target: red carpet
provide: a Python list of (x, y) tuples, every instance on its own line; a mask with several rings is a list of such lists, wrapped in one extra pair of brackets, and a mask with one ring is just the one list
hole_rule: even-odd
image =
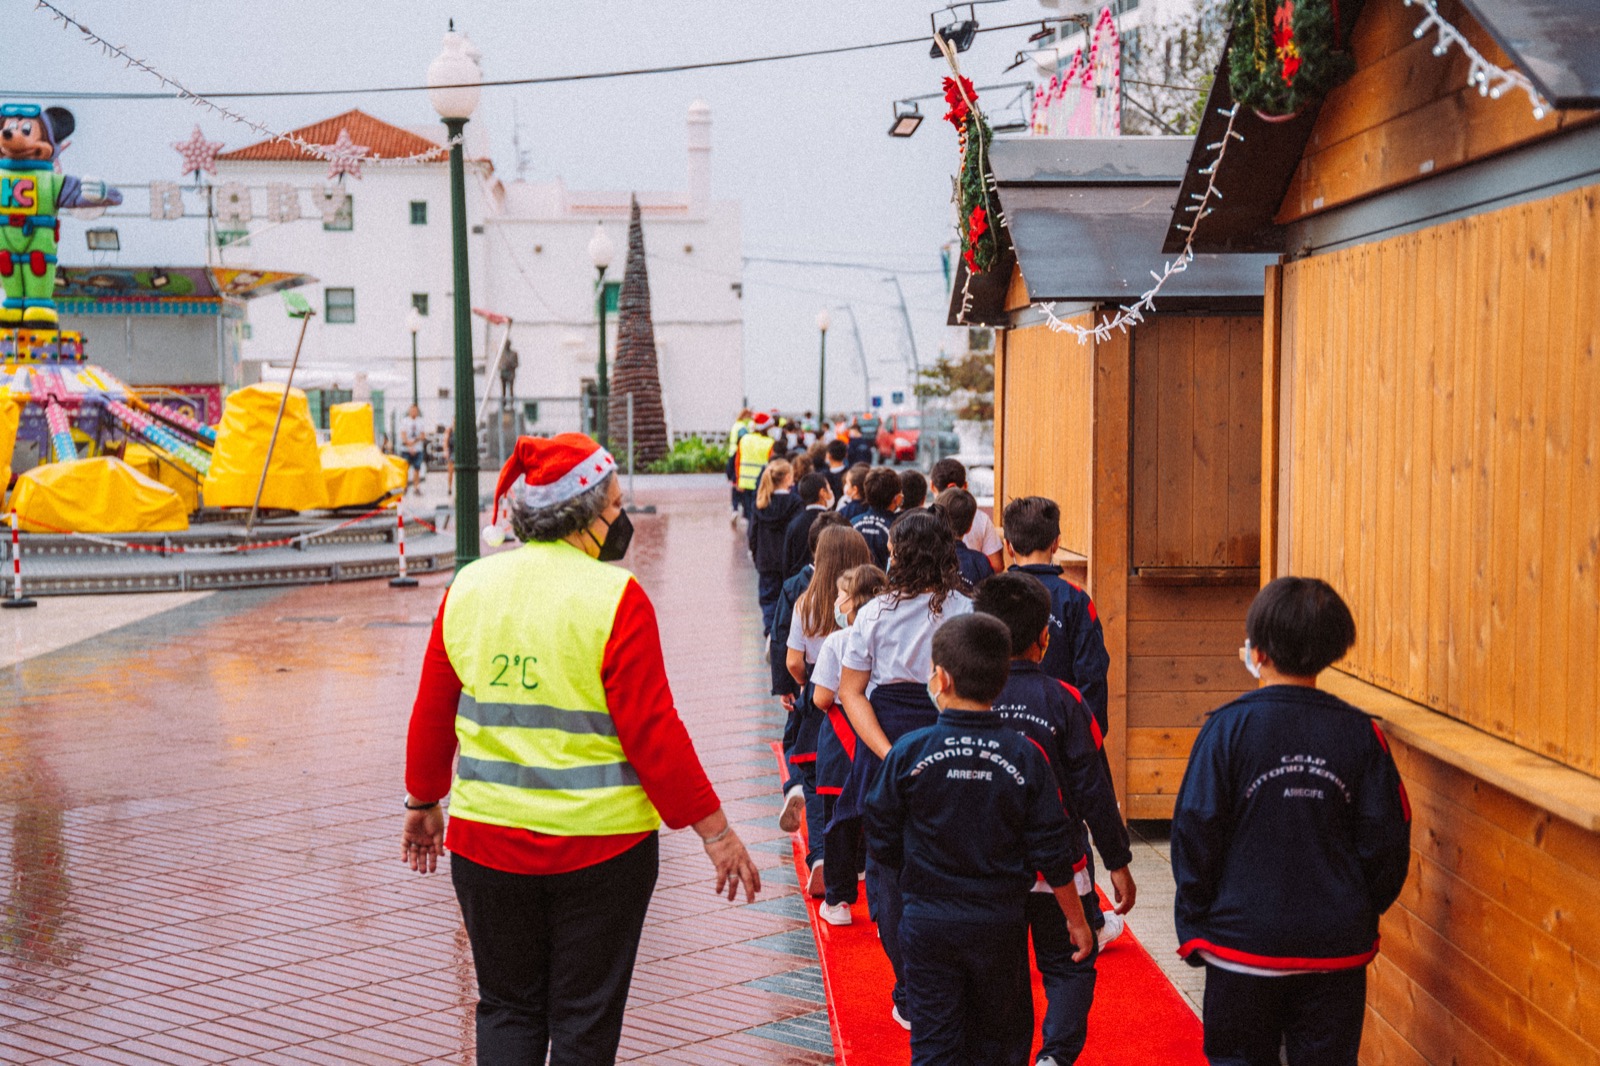
[[(1131, 932), (1127, 931), (1099, 958), (1095, 1000), (1091, 1012), (1088, 1044), (1078, 1063), (1091, 1066), (1205, 1066), (1199, 1020)], [(818, 900), (808, 899), (808, 910), (818, 950), (838, 1066), (885, 1066), (909, 1062), (909, 1035), (891, 1018), (892, 971), (868, 919), (864, 890), (850, 927), (836, 927), (820, 920)], [(801, 885), (807, 883), (802, 831), (793, 837), (795, 867)], [(1034, 974), (1035, 1023), (1044, 1013), (1043, 989)], [(780, 746), (773, 747), (782, 768)]]

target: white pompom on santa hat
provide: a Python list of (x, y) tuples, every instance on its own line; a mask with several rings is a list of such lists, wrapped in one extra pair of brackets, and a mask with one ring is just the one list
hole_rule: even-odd
[(609, 451), (583, 433), (563, 433), (550, 438), (521, 437), (500, 472), (495, 491), (492, 524), (484, 530), (484, 538), (492, 547), (504, 542), (509, 522), (501, 523), (501, 502), (513, 492), (524, 506), (537, 510), (558, 505), (593, 489), (617, 470), (616, 461)]

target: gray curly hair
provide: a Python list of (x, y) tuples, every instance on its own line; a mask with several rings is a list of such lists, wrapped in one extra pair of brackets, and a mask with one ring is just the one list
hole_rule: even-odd
[(553, 542), (564, 538), (587, 528), (604, 512), (609, 502), (611, 488), (617, 477), (614, 473), (608, 475), (594, 487), (572, 498), (552, 506), (535, 509), (525, 504), (518, 493), (513, 491), (507, 499), (512, 534), (521, 542)]

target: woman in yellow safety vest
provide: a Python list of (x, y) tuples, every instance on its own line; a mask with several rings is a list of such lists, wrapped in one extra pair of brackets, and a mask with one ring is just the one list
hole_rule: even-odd
[[(614, 1063), (634, 962), (658, 867), (658, 828), (693, 826), (716, 870), (716, 892), (755, 898), (760, 875), (721, 807), (678, 715), (669, 690), (654, 609), (633, 575), (617, 566), (632, 536), (611, 454), (580, 433), (520, 440), (498, 479), (491, 543), (502, 541), (501, 500), (521, 548), (489, 555), (458, 570), (434, 625), (408, 733), (402, 862), (430, 873), (448, 844), (451, 875), (473, 953), (480, 997), (476, 1017), (478, 1063)], [(448, 838), (440, 802), (449, 794)]]
[(739, 494), (742, 513), (748, 522), (753, 516), (755, 493), (760, 476), (773, 451), (774, 439), (770, 434), (774, 431), (774, 421), (767, 412), (757, 412), (752, 419), (752, 428), (740, 440), (737, 450), (737, 473), (736, 490)]
[(752, 412), (747, 408), (743, 408), (730, 429), (727, 442), (726, 476), (730, 484), (731, 514), (731, 522), (736, 526), (738, 518), (742, 512), (740, 491), (738, 487), (738, 453), (739, 443), (752, 427)]

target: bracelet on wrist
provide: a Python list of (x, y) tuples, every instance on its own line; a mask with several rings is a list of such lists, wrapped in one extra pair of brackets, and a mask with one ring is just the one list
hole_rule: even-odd
[(439, 807), (439, 801), (435, 801), (414, 805), (407, 799), (403, 801), (405, 809), (412, 811), (423, 811), (433, 809)]
[(726, 824), (724, 829), (711, 837), (703, 838), (702, 842), (705, 847), (708, 847), (719, 842), (731, 834), (733, 829), (731, 821)]

